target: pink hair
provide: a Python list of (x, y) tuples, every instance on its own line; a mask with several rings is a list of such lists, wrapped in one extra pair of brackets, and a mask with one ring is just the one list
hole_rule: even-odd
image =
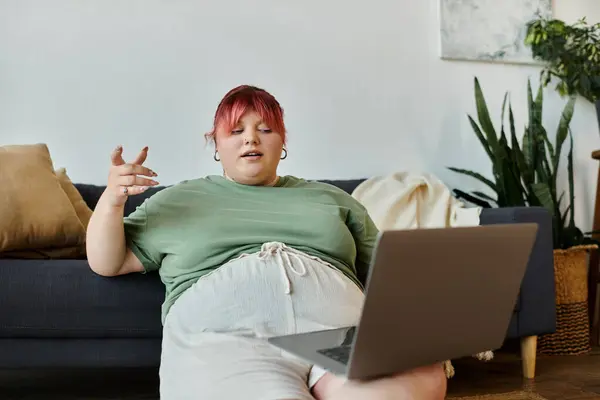
[(211, 131), (205, 134), (206, 139), (214, 142), (217, 130), (222, 130), (228, 133), (232, 131), (239, 122), (240, 118), (248, 111), (255, 111), (273, 132), (277, 133), (281, 136), (284, 143), (286, 142), (286, 130), (283, 118), (283, 110), (278, 101), (269, 93), (263, 89), (254, 86), (246, 85), (241, 85), (229, 91), (220, 102), (215, 114), (213, 128)]

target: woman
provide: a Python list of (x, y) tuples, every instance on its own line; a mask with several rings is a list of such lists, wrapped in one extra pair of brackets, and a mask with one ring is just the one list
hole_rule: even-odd
[(104, 276), (158, 271), (166, 287), (166, 296), (162, 311), (163, 334), (160, 382), (161, 399), (295, 399), (444, 399), (446, 382), (441, 364), (370, 382), (346, 381), (269, 346), (265, 337), (352, 325), (358, 323), (363, 297), (362, 293), (377, 230), (364, 208), (351, 196), (334, 186), (276, 174), (279, 162), (287, 157), (285, 128), (282, 109), (276, 99), (266, 91), (252, 86), (240, 86), (228, 92), (217, 108), (212, 131), (206, 135), (215, 145), (214, 159), (222, 164), (224, 174), (187, 181), (158, 192), (124, 219), (123, 212), (126, 199), (158, 184), (155, 172), (143, 166), (148, 149), (144, 148), (133, 163), (124, 163), (121, 146), (113, 152), (108, 183), (89, 224), (87, 243), (88, 260), (93, 271)]

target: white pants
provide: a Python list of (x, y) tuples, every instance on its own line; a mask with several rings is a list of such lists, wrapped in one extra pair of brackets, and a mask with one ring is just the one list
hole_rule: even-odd
[(325, 372), (275, 348), (265, 340), (271, 336), (350, 326), (358, 323), (363, 303), (363, 294), (356, 284), (328, 263), (278, 242), (270, 242), (263, 245), (260, 252), (241, 256), (202, 277), (177, 300), (168, 313), (164, 323), (160, 375), (160, 400), (206, 399), (245, 400), (313, 399), (309, 390)]

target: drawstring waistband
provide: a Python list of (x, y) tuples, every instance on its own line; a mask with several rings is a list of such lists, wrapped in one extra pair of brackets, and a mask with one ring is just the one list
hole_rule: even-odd
[[(266, 260), (270, 257), (276, 257), (281, 268), (286, 285), (286, 294), (291, 294), (291, 282), (288, 274), (288, 270), (297, 275), (302, 276), (306, 275), (307, 270), (301, 256), (305, 256), (303, 252), (287, 246), (283, 243), (279, 242), (267, 242), (262, 245), (258, 257), (261, 260)], [(297, 261), (300, 268), (296, 268), (290, 257), (294, 257)]]

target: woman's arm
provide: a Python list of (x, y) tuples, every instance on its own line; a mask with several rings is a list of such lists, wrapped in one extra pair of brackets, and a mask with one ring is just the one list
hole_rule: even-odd
[(144, 148), (130, 165), (125, 162), (122, 156), (123, 149), (120, 145), (111, 153), (111, 166), (107, 186), (94, 210), (87, 229), (86, 247), (88, 262), (92, 270), (101, 276), (113, 276), (144, 271), (143, 264), (131, 250), (127, 249), (124, 224), (124, 207), (128, 196), (140, 194), (150, 186), (156, 186), (158, 182), (144, 177), (156, 177), (156, 173), (142, 165), (146, 159), (148, 148)]
[(88, 261), (92, 270), (98, 274), (104, 276), (114, 276), (126, 274), (134, 272), (142, 272), (144, 269), (142, 264), (132, 251), (126, 247), (123, 218), (124, 214), (124, 206), (114, 206), (108, 201), (106, 201), (106, 191), (101, 197), (89, 222), (87, 233), (86, 246)]
[(355, 204), (351, 209), (348, 222), (348, 226), (352, 234), (356, 244), (357, 255), (355, 264), (357, 273), (357, 278), (365, 287), (367, 279), (370, 265), (374, 250), (375, 244), (379, 231), (374, 222), (369, 215), (365, 207), (355, 200)]

